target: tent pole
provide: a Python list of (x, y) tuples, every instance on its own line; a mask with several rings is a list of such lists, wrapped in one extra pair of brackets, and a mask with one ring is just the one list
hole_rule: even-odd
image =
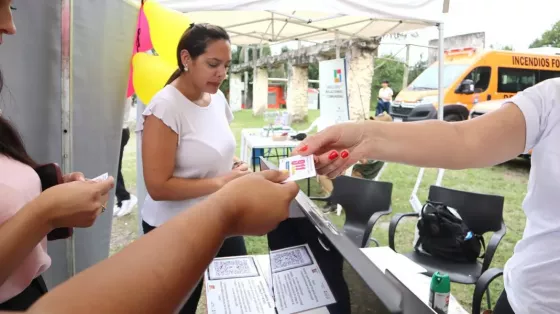
[(336, 59), (340, 59), (340, 49), (339, 34), (337, 30), (335, 33), (335, 43), (336, 55)]
[[(73, 144), (73, 107), (71, 99), (71, 32), (72, 16), (71, 12), (72, 4), (72, 0), (61, 0), (61, 107), (62, 139), (61, 164), (63, 173), (70, 173), (73, 169), (72, 161), (73, 154), (72, 150)], [(66, 255), (68, 278), (74, 276), (76, 272), (75, 257), (75, 235), (65, 240), (66, 248)]]
[(438, 119), (443, 121), (444, 115), (444, 108), (443, 104), (444, 100), (443, 89), (443, 85), (444, 53), (444, 40), (443, 25), (441, 22), (438, 26), (439, 35), (438, 56)]
[[(443, 22), (438, 25), (439, 36), (438, 55), (438, 119), (443, 121), (444, 117), (444, 103), (443, 84), (444, 70), (443, 72), (444, 66), (444, 33)], [(438, 173), (435, 185), (437, 186), (441, 186), (445, 170), (440, 168), (438, 171)]]
[[(249, 80), (249, 75), (248, 70), (244, 71), (244, 84), (243, 99), (243, 103), (246, 110), (248, 107), (248, 100)], [(250, 49), (248, 45), (244, 45), (242, 49), (242, 53), (244, 54), (244, 62), (246, 63), (250, 62), (249, 57), (249, 49)]]
[[(137, 186), (136, 184), (138, 203), (138, 212), (139, 212), (137, 224), (138, 224), (138, 237), (143, 235), (141, 212), (147, 193), (143, 174), (142, 151), (142, 132), (136, 132), (136, 160)], [(135, 130), (137, 130), (140, 124), (143, 123), (143, 113), (145, 106), (143, 102), (136, 96), (136, 123)]]

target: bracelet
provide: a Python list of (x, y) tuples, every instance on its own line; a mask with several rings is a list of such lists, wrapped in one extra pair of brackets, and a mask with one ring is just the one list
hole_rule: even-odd
[(245, 163), (244, 161), (238, 161), (234, 162), (234, 163), (232, 167), (232, 169), (234, 169), (240, 165), (242, 164), (246, 164)]

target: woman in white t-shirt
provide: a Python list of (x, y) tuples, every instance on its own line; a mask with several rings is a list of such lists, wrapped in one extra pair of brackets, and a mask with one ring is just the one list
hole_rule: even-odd
[[(187, 210), (219, 189), (228, 182), (249, 172), (247, 165), (238, 161), (235, 157), (236, 142), (229, 125), (233, 118), (229, 105), (219, 87), (225, 78), (231, 59), (230, 41), (227, 32), (221, 27), (205, 24), (192, 24), (182, 36), (177, 47), (178, 68), (170, 78), (165, 87), (154, 96), (144, 112), (142, 148), (144, 178), (148, 193), (141, 212), (144, 233), (146, 233), (161, 225), (182, 211)], [(226, 239), (217, 256), (234, 256), (247, 254), (243, 237), (233, 237)], [(180, 313), (195, 313), (202, 289), (202, 280), (189, 298)]]
[[(505, 289), (494, 308), (494, 314), (527, 313), (551, 314), (560, 312), (560, 136), (560, 78), (554, 78), (542, 82), (519, 93), (506, 101), (500, 109), (477, 118), (461, 122), (428, 121), (413, 123), (387, 123), (371, 122), (339, 124), (306, 139), (295, 151), (303, 155), (316, 154), (316, 171), (334, 178), (362, 158), (371, 158), (426, 167), (456, 169), (492, 166), (512, 159), (524, 152), (532, 151), (532, 162), (527, 193), (522, 206), (526, 215), (526, 227), (521, 240), (516, 244), (513, 256), (507, 261), (504, 271)], [(329, 159), (333, 151), (347, 151), (341, 157)]]

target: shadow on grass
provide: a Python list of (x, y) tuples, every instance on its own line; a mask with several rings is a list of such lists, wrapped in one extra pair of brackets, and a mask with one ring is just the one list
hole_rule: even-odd
[(506, 162), (498, 165), (495, 167), (501, 168), (505, 169), (504, 170), (517, 172), (525, 174), (529, 174), (531, 167), (531, 161), (530, 159), (522, 158), (521, 157)]

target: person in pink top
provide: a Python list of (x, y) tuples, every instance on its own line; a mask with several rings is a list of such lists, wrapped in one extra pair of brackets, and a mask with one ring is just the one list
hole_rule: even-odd
[[(113, 178), (100, 182), (86, 181), (80, 172), (64, 175), (64, 183), (42, 192), (41, 182), (34, 168), (36, 164), (28, 154), (16, 130), (0, 112), (0, 266), (0, 310), (26, 310), (47, 291), (41, 275), (51, 264), (51, 260), (47, 253), (46, 236), (52, 229), (64, 227), (86, 227), (91, 226), (106, 204), (109, 192), (113, 186)], [(12, 35), (17, 32), (12, 19), (12, 8), (9, 0), (0, 0), (0, 45), (4, 34)], [(3, 80), (0, 72), (0, 93), (3, 86)]]

